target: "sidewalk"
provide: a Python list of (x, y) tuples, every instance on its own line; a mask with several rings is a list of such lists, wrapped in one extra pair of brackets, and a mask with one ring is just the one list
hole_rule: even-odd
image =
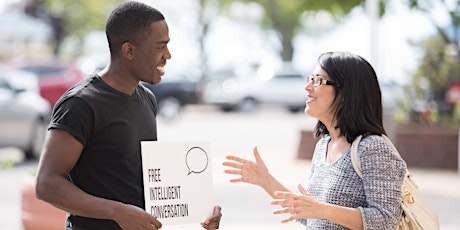
[[(277, 207), (272, 207), (268, 204), (271, 199), (264, 191), (254, 186), (243, 184), (230, 184), (227, 180), (231, 177), (222, 175), (215, 178), (217, 190), (216, 194), (218, 202), (222, 197), (223, 205), (223, 214), (222, 229), (252, 229), (252, 230), (305, 229), (302, 225), (297, 223), (281, 224), (280, 221), (284, 215), (273, 215), (272, 212)], [(460, 230), (460, 175), (455, 171), (449, 171), (429, 169), (409, 169), (415, 181), (424, 195), (431, 207), (438, 215), (440, 223), (441, 230)], [(265, 161), (274, 175), (287, 186), (291, 189), (297, 191), (296, 185), (299, 183), (304, 183), (310, 168), (310, 161), (293, 159), (289, 160), (273, 159), (268, 160), (266, 156)], [(245, 200), (245, 205), (227, 204), (229, 197), (235, 197)], [(225, 197), (219, 195), (219, 191), (225, 191)], [(252, 222), (248, 216), (248, 215), (253, 215)], [(234, 201), (232, 203), (238, 203), (242, 201)], [(220, 171), (215, 170), (218, 176)]]
[(435, 196), (456, 199), (460, 199), (460, 173), (454, 171), (450, 171), (435, 169), (429, 169), (409, 168), (409, 170), (417, 184), (424, 194), (428, 196)]

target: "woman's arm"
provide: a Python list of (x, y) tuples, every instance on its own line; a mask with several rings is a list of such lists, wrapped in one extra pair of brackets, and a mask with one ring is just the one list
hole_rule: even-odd
[(257, 147), (254, 147), (253, 152), (256, 161), (249, 160), (235, 156), (227, 156), (226, 158), (228, 161), (223, 162), (223, 165), (231, 168), (224, 171), (225, 173), (233, 175), (239, 175), (239, 178), (235, 178), (230, 180), (231, 183), (242, 182), (257, 185), (264, 189), (270, 196), (274, 197), (275, 191), (290, 191), (268, 172), (269, 171), (259, 153)]
[(290, 214), (290, 216), (281, 220), (282, 223), (286, 223), (297, 219), (308, 218), (316, 218), (325, 219), (351, 229), (363, 229), (363, 223), (360, 210), (357, 208), (350, 208), (318, 201), (318, 200), (299, 184), (298, 187), (300, 194), (296, 194), (291, 192), (275, 192), (275, 198), (277, 198), (270, 203), (273, 205), (281, 205), (283, 208), (274, 211), (274, 214)]

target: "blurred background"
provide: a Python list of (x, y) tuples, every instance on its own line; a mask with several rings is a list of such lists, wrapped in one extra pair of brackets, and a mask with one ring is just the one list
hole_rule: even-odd
[[(387, 132), (407, 162), (440, 217), (444, 229), (460, 229), (460, 204), (460, 188), (459, 166), (460, 88), (460, 2), (456, 0), (249, 0), (141, 0), (163, 12), (170, 29), (172, 59), (168, 62), (162, 82), (156, 85), (144, 84), (157, 95), (159, 106), (159, 139), (204, 139), (212, 141), (216, 175), (216, 202), (223, 205), (227, 229), (278, 229), (280, 217), (271, 215), (273, 208), (268, 205), (268, 197), (261, 197), (262, 191), (248, 192), (246, 185), (230, 186), (220, 166), (225, 154), (232, 153), (249, 154), (254, 144), (266, 147), (266, 161), (272, 162), (279, 175), (295, 185), (306, 178), (315, 141), (310, 137), (315, 120), (303, 114), (306, 97), (304, 89), (305, 77), (311, 73), (320, 54), (327, 51), (348, 51), (361, 55), (375, 67), (381, 85)], [(36, 223), (37, 219), (49, 219), (51, 223), (60, 222), (51, 218), (62, 213), (44, 217), (43, 204), (31, 198), (33, 181), (27, 179), (35, 170), (52, 108), (62, 93), (83, 78), (104, 68), (108, 64), (109, 53), (104, 30), (106, 17), (120, 0), (0, 0), (0, 171), (2, 204), (0, 210), (0, 229), (53, 229), (45, 223)], [(258, 215), (252, 219), (249, 209), (251, 200)], [(291, 229), (302, 229), (302, 226), (293, 224)]]

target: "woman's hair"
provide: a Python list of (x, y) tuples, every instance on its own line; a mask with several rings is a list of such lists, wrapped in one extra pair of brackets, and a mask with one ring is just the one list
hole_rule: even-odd
[(162, 13), (156, 9), (143, 3), (132, 1), (128, 1), (119, 4), (111, 13), (107, 19), (106, 25), (105, 29), (110, 51), (112, 58), (117, 56), (121, 50), (121, 46), (126, 42), (129, 42), (135, 45), (141, 44), (147, 34), (151, 33), (150, 28), (151, 23), (165, 19)]
[[(363, 58), (357, 55), (347, 52), (327, 52), (320, 55), (318, 59), (319, 66), (326, 72), (330, 79), (334, 84), (335, 97), (333, 101), (334, 117), (334, 121), (336, 121), (336, 126), (340, 131), (340, 135), (346, 137), (350, 144), (359, 134), (367, 135), (374, 134), (379, 135), (386, 134), (383, 125), (383, 112), (380, 87), (373, 67)], [(315, 136), (318, 137), (329, 133), (324, 124), (319, 120), (315, 128)]]

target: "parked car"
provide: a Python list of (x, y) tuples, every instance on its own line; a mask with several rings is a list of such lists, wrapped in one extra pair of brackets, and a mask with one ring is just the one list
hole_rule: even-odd
[(0, 63), (0, 72), (7, 80), (11, 87), (18, 89), (22, 89), (34, 92), (39, 93), (38, 78), (38, 76), (34, 73), (32, 73), (28, 71), (18, 70), (18, 69), (8, 65)]
[(216, 77), (207, 83), (203, 95), (203, 102), (209, 104), (215, 105), (224, 111), (232, 111), (236, 110), (244, 112), (250, 112), (256, 109), (257, 105), (273, 105), (286, 107), (290, 112), (296, 112), (304, 108), (307, 97), (304, 88), (306, 82), (305, 78), (301, 73), (291, 70), (286, 70), (273, 73), (272, 71), (260, 71), (249, 75), (239, 76), (229, 73), (231, 72), (220, 73), (221, 76)]
[(51, 107), (53, 107), (62, 94), (68, 89), (84, 78), (84, 75), (75, 65), (66, 63), (54, 62), (48, 62), (46, 63), (31, 63), (20, 67), (20, 69), (32, 72), (38, 75), (39, 79), (39, 87), (40, 95), (49, 101)]
[(0, 73), (0, 147), (15, 147), (24, 151), (26, 158), (38, 158), (42, 148), (47, 127), (49, 122), (51, 110), (49, 103), (36, 92), (35, 87), (23, 86), (17, 83), (18, 74), (12, 75), (9, 71)]
[(158, 111), (160, 116), (166, 120), (170, 120), (176, 118), (181, 112), (184, 106), (192, 104), (197, 104), (201, 102), (202, 90), (202, 85), (200, 81), (190, 80), (183, 76), (179, 75), (169, 75), (163, 77), (160, 83), (152, 85), (148, 83), (142, 82), (142, 84), (152, 91), (156, 97), (158, 105)]

